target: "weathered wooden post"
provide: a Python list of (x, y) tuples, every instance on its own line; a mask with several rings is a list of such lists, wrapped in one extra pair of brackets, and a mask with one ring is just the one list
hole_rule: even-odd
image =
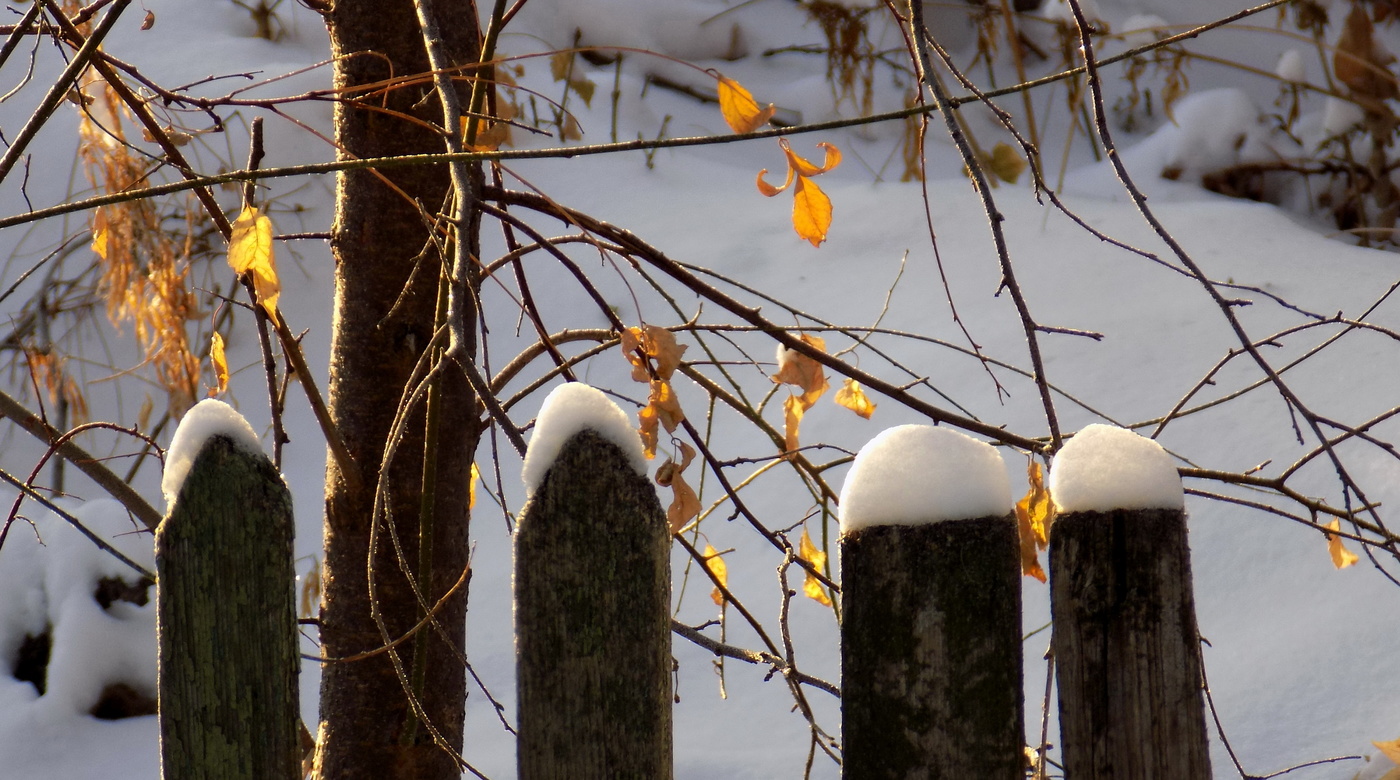
[(526, 488), (532, 492), (516, 529), (514, 576), (518, 691), (518, 773), (521, 780), (664, 780), (672, 776), (669, 532), (655, 489), (645, 476), (640, 442), (626, 415), (596, 389), (572, 382), (552, 392), (540, 414), (525, 465)]
[(293, 520), (290, 494), (245, 420), (224, 403), (206, 400), (186, 414), (168, 454), (164, 485), (170, 509), (156, 531), (158, 654), (158, 702), (163, 780), (297, 780), (301, 777), (298, 735), (298, 637), (294, 597)]
[(1050, 530), (1049, 551), (1054, 654), (1058, 678), (1061, 743), (1066, 776), (1075, 780), (1202, 780), (1211, 777), (1202, 691), (1202, 680), (1182, 488), (1171, 458), (1154, 442), (1112, 425), (1090, 425), (1067, 442), (1053, 462), (1049, 490), (1059, 512)]
[(1023, 687), (1019, 548), (1009, 483), (1000, 454), (990, 446), (947, 428), (909, 424), (884, 431), (860, 450), (841, 495), (843, 775), (846, 780), (886, 779), (1019, 780), (1024, 777)]

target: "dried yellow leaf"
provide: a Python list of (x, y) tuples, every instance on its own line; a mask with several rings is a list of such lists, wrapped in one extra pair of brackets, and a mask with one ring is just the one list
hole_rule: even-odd
[(631, 327), (621, 333), (620, 340), (624, 356), (633, 367), (632, 377), (635, 382), (650, 382), (651, 376), (645, 358), (655, 359), (654, 372), (659, 379), (669, 380), (681, 363), (681, 359), (688, 345), (679, 345), (673, 332), (657, 326), (647, 325), (641, 328)]
[(1027, 167), (1027, 163), (1014, 148), (1003, 142), (998, 142), (993, 148), (988, 166), (991, 172), (998, 178), (1008, 183), (1015, 183)]
[(864, 419), (870, 419), (877, 405), (871, 402), (865, 394), (861, 385), (855, 380), (847, 378), (834, 397), (836, 403), (851, 410)]
[(1400, 739), (1387, 742), (1373, 742), (1372, 744), (1377, 748), (1389, 759), (1396, 764), (1400, 764)]
[(796, 232), (815, 247), (819, 247), (825, 240), (833, 219), (833, 206), (828, 196), (813, 182), (808, 178), (799, 176), (794, 192), (793, 226)]
[(671, 533), (677, 533), (700, 514), (701, 507), (697, 494), (689, 485), (681, 473), (676, 470), (671, 481), (671, 486), (673, 490), (673, 499), (667, 510), (668, 526)]
[[(716, 549), (712, 545), (707, 544), (702, 554), (706, 568), (711, 572), (715, 580), (727, 589), (727, 566)], [(712, 590), (712, 599), (717, 606), (723, 606), (725, 602), (724, 593), (717, 587)]]
[(214, 370), (216, 381), (216, 387), (210, 392), (210, 396), (221, 395), (227, 390), (229, 374), (226, 358), (224, 340), (219, 332), (214, 332), (211, 337), (210, 358)]
[[(1344, 547), (1340, 537), (1329, 533), (1324, 533), (1333, 564), (1336, 569), (1343, 569), (1355, 564), (1359, 561), (1359, 557)], [(1325, 526), (1333, 531), (1340, 531), (1340, 519), (1334, 519)]]
[(247, 274), (251, 277), (259, 302), (273, 320), (277, 322), (277, 303), (280, 292), (280, 284), (276, 270), (272, 239), (273, 231), (271, 220), (257, 208), (248, 205), (240, 214), (233, 224), (229, 245), (229, 264), (237, 274)]
[[(829, 387), (822, 365), (814, 359), (802, 353), (779, 344), (776, 357), (778, 370), (772, 377), (772, 382), (795, 385), (802, 389), (801, 399), (803, 404), (803, 411), (812, 407)], [(799, 340), (822, 352), (826, 352), (824, 338), (807, 334), (799, 334)]]
[(749, 92), (737, 82), (719, 75), (718, 80), (718, 100), (721, 112), (726, 122), (735, 133), (748, 133), (765, 126), (776, 112), (775, 106), (770, 104), (765, 108), (761, 108)]
[(307, 575), (303, 577), (300, 598), (300, 617), (309, 618), (316, 616), (319, 610), (319, 601), (322, 587), (321, 564), (319, 559), (313, 559), (313, 564)]
[[(804, 526), (799, 548), (799, 557), (811, 564), (813, 569), (824, 569), (828, 555), (814, 545), (807, 530)], [(805, 577), (803, 589), (804, 595), (829, 607), (833, 605), (828, 595), (824, 586), (809, 570)]]
[(1020, 544), (1022, 570), (1024, 575), (1033, 577), (1042, 582), (1048, 581), (1046, 575), (1038, 560), (1038, 551), (1047, 548), (1049, 527), (1053, 521), (1054, 509), (1048, 490), (1044, 486), (1041, 464), (1033, 460), (1028, 463), (1027, 474), (1029, 485), (1028, 492), (1015, 506)]
[(105, 261), (109, 259), (108, 254), (109, 234), (105, 224), (93, 230), (91, 247), (94, 252)]
[(639, 411), (640, 431), (644, 446), (644, 453), (648, 459), (654, 458), (659, 438), (658, 425), (671, 434), (686, 417), (668, 380), (657, 379), (650, 382), (650, 392), (648, 405)]
[(469, 509), (473, 509), (475, 505), (477, 497), (477, 485), (480, 478), (480, 473), (477, 465), (474, 461), (470, 467), (469, 490)]
[(799, 431), (801, 422), (806, 410), (799, 396), (791, 395), (784, 401), (785, 449), (784, 457), (789, 459), (793, 458), (800, 447)]
[(696, 453), (688, 444), (680, 442), (682, 459), (679, 464), (670, 459), (658, 469), (655, 478), (656, 483), (664, 487), (671, 487), (673, 491), (673, 499), (667, 511), (669, 529), (673, 533), (679, 532), (686, 524), (699, 515), (701, 507), (698, 497), (683, 477), (682, 473), (692, 461)]
[(796, 232), (815, 247), (825, 240), (832, 221), (833, 208), (830, 199), (811, 179), (836, 167), (841, 162), (841, 152), (834, 146), (827, 143), (817, 144), (826, 151), (823, 165), (818, 166), (793, 152), (786, 138), (778, 140), (787, 160), (787, 175), (783, 186), (776, 187), (768, 183), (764, 178), (768, 171), (764, 169), (759, 172), (755, 183), (761, 194), (771, 197), (784, 191), (796, 181), (794, 192), (793, 226)]

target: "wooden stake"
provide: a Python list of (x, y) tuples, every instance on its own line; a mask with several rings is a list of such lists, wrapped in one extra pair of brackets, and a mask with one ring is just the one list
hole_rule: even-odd
[(1172, 509), (1079, 511), (1057, 517), (1051, 529), (1049, 550), (1054, 653), (1058, 678), (1061, 740), (1066, 776), (1078, 780), (1205, 780), (1211, 777), (1201, 682), (1200, 658), (1184, 511)]
[(299, 659), (292, 543), (294, 532), (291, 497), (280, 475), (265, 456), (240, 449), (226, 436), (212, 436), (198, 453), (176, 500), (156, 531), (159, 717), (163, 780), (297, 780), (301, 777), (298, 690)]
[(848, 780), (886, 779), (1019, 780), (1024, 777), (1023, 678), (1021, 644), (1021, 599), (1017, 528), (1013, 515), (909, 525), (879, 525), (844, 533), (841, 539), (843, 606), (842, 642), (844, 777)]
[(654, 486), (633, 468), (619, 448), (589, 429), (571, 437), (522, 512), (516, 535), (515, 598), (519, 709), (518, 766), (520, 780), (605, 780), (627, 778), (664, 780), (673, 776), (672, 747), (669, 533)]

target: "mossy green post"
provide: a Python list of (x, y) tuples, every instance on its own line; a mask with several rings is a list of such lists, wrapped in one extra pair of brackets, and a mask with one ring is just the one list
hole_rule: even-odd
[(158, 587), (158, 686), (162, 780), (298, 780), (301, 776), (297, 723), (299, 655), (294, 593), (293, 542), (294, 530), (291, 497), (280, 475), (265, 456), (240, 449), (227, 437), (213, 436), (202, 446), (172, 507), (156, 532)]
[(1199, 648), (1184, 511), (1170, 509), (1073, 512), (1057, 517), (1050, 531), (1049, 550), (1052, 617), (1054, 621), (1053, 648), (1059, 692), (1061, 750), (1066, 776), (1075, 780), (1209, 780), (1211, 774), (1203, 697)]
[(878, 525), (845, 532), (841, 539), (842, 595), (842, 711), (844, 780), (1022, 780), (1024, 776), (1023, 687), (1019, 550), (1015, 517), (1006, 515), (909, 526)]
[(664, 780), (672, 777), (672, 712), (669, 598), (669, 537), (665, 515), (651, 483), (634, 469), (620, 449), (589, 429), (571, 437), (523, 510), (516, 533), (514, 581), (519, 712), (518, 767), (520, 780)]

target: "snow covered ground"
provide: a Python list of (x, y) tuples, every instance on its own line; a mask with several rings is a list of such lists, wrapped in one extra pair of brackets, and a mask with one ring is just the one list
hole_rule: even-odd
[[(940, 342), (877, 335), (868, 342), (896, 356), (913, 377), (861, 348), (851, 356), (864, 369), (901, 383), (922, 376), (951, 402), (921, 389), (929, 401), (1030, 436), (1047, 433), (1035, 384), (1009, 369), (988, 368), (967, 353), (963, 325), (987, 357), (1027, 368), (1026, 339), (1009, 295), (995, 296), (1001, 276), (985, 217), (937, 123), (930, 134), (928, 186), (900, 181), (899, 125), (793, 136), (793, 150), (811, 158), (821, 140), (839, 145), (846, 161), (819, 181), (836, 206), (828, 242), (815, 250), (791, 231), (789, 196), (765, 199), (754, 190), (754, 174), (783, 164), (775, 141), (511, 163), (508, 169), (557, 200), (634, 231), (678, 260), (707, 267), (831, 321), (918, 333)], [(1368, 562), (1337, 572), (1318, 532), (1273, 515), (1188, 495), (1196, 591), (1207, 671), (1221, 726), (1246, 771), (1257, 776), (1332, 756), (1375, 756), (1371, 742), (1400, 737), (1400, 589)], [(1273, 111), (1279, 85), (1266, 77), (1197, 61), (1171, 124), (1157, 113), (1118, 139), (1131, 168), (1163, 222), (1212, 278), (1257, 288), (1235, 312), (1255, 340), (1307, 321), (1300, 311), (1359, 318), (1400, 330), (1400, 305), (1385, 296), (1400, 277), (1396, 256), (1337, 240), (1317, 217), (1211, 194), (1194, 185), (1202, 173), (1233, 161), (1263, 159), (1282, 142), (1259, 113)], [(1197, 282), (1103, 241), (1035, 199), (1023, 181), (994, 191), (1019, 283), (1039, 323), (1102, 333), (1102, 341), (1057, 332), (1039, 334), (1049, 380), (1071, 397), (1057, 397), (1061, 428), (1152, 420), (1168, 410), (1239, 343)], [(0, 550), (0, 668), (14, 662), (26, 638), (53, 626), (47, 691), (0, 673), (0, 778), (154, 778), (158, 773), (154, 717), (102, 721), (86, 714), (111, 682), (149, 692), (154, 686), (153, 607), (115, 601), (105, 610), (89, 597), (99, 580), (130, 572), (55, 517), (28, 503), (38, 533), (18, 523)], [(530, 0), (502, 49), (513, 55), (581, 43), (646, 48), (713, 67), (808, 123), (851, 114), (852, 103), (834, 100), (821, 56), (764, 51), (825, 40), (799, 6), (784, 1)], [(763, 670), (728, 662), (722, 700), (709, 654), (677, 638), (676, 761), (680, 779), (800, 777), (809, 734), (781, 681), (762, 682)], [(107, 48), (163, 84), (258, 68), (264, 78), (326, 59), (326, 38), (315, 15), (287, 2), (277, 10), (288, 36), (276, 43), (256, 39), (247, 13), (226, 0), (146, 0), (156, 25), (142, 32), (138, 13), (119, 24)], [(690, 67), (631, 54), (620, 70), (576, 64), (596, 90), (590, 107), (570, 96), (587, 143), (610, 140), (616, 81), (618, 139), (726, 133), (718, 110), (644, 81), (647, 73), (706, 88), (714, 83)], [(1279, 393), (1267, 387), (1169, 423), (1155, 438), (1181, 466), (1273, 474), (1304, 452)], [(1400, 347), (1389, 333), (1353, 331), (1286, 374), (1292, 388), (1318, 413), (1353, 425), (1400, 404)], [(485, 497), (478, 506), (468, 652), (491, 692), (513, 712), (508, 525)], [(1077, 216), (1115, 239), (1169, 256), (1082, 137), (1071, 145), (1062, 194)], [(279, 251), (288, 321), (309, 331), (304, 343), (312, 369), (327, 364), (330, 254), (319, 242), (300, 241)], [(62, 201), (85, 185), (72, 167), (77, 115), (68, 107), (39, 137), (23, 194), (13, 174), (0, 190), (3, 215)], [(299, 571), (307, 571), (319, 545), (324, 449), (305, 403), (293, 393), (285, 474), (297, 502)], [(701, 524), (707, 540), (726, 554), (731, 587), (755, 611), (775, 622), (779, 600), (773, 551), (722, 507)], [(887, 427), (928, 421), (877, 396), (878, 409), (868, 422), (823, 398), (803, 419), (803, 442), (827, 442), (817, 462), (855, 451)], [(1303, 75), (1320, 78), (1311, 44), (1266, 32), (1225, 29), (1200, 36), (1191, 48), (1272, 73), (1284, 51), (1303, 51)], [(678, 300), (682, 317), (634, 278), (626, 280), (594, 255), (586, 266), (625, 323), (675, 325), (702, 309), (692, 295)], [(1098, 0), (1111, 30), (1156, 13), (1176, 31), (1247, 6), (1242, 0)], [(802, 670), (834, 682), (840, 673), (832, 611), (802, 598), (793, 607), (792, 632)], [(273, 183), (273, 217), (280, 232), (326, 231), (330, 220), (330, 176)], [(513, 741), (475, 690), (469, 698), (466, 757), (492, 779), (513, 777)], [(534, 294), (550, 328), (607, 326), (602, 315), (583, 308), (571, 278), (540, 263), (531, 267)], [(1382, 449), (1351, 441), (1338, 448), (1383, 515), (1400, 501), (1400, 461)], [(796, 526), (815, 506), (798, 484), (765, 475), (744, 492), (745, 502), (774, 529)], [(252, 337), (228, 345), (235, 374), (228, 399), (265, 438), (269, 423)], [(107, 501), (63, 504), (144, 567), (151, 567), (149, 542)], [(275, 117), (268, 126), (269, 167), (332, 158), (325, 143)], [(6, 287), (57, 238), (52, 227), (0, 231)], [(230, 119), (230, 135), (200, 137), (192, 147), (209, 170), (242, 165), (249, 112)], [(1062, 86), (1043, 88), (1036, 96), (1051, 182), (1065, 144)], [(721, 412), (711, 441), (720, 459), (772, 454), (771, 443)], [(35, 84), (0, 106), (0, 128), (19, 127), (60, 65), (52, 49), (38, 49)], [(532, 339), (514, 336), (515, 312), (503, 292), (485, 291), (497, 367)], [(676, 557), (678, 619), (695, 624), (716, 616), (705, 584), (686, 580), (685, 560)], [(134, 422), (142, 392), (93, 381), (94, 417)], [(640, 398), (624, 360), (610, 352), (584, 365), (581, 380)], [(1293, 771), (1296, 780), (1377, 779), (1391, 764), (1358, 758)], [(1343, 330), (1333, 323), (1289, 334), (1262, 349), (1278, 367)], [(1027, 727), (1038, 737), (1046, 634), (1027, 640)], [(1258, 368), (1237, 357), (1192, 402), (1222, 397), (1259, 379)], [(1331, 467), (1319, 461), (1294, 478), (1299, 491), (1341, 504)], [(931, 5), (933, 20), (963, 52), (970, 35), (961, 5)], [(40, 451), (10, 432), (0, 468), (27, 475)], [(1027, 578), (1025, 631), (1048, 622), (1047, 588)], [(540, 59), (524, 61), (521, 82), (557, 99), (562, 90)], [(327, 85), (324, 67), (260, 89), (259, 94), (288, 94)], [(502, 454), (504, 498), (512, 512), (522, 504), (518, 458)], [(877, 69), (873, 111), (902, 108), (904, 93)], [(1321, 98), (1305, 104), (1312, 140), (1334, 120)], [(968, 125), (988, 145), (1000, 139), (987, 112), (969, 108)], [(813, 691), (818, 719), (829, 732), (840, 729), (835, 700)], [(1001, 449), (1013, 495), (1025, 490), (1023, 457)], [(318, 103), (293, 109), (311, 127), (329, 128), (330, 107)], [(677, 382), (682, 404), (698, 422), (706, 405), (698, 388)], [(314, 723), (316, 674), (309, 663), (303, 676), (303, 715)], [(1216, 777), (1239, 776), (1212, 729)], [(761, 399), (768, 378), (752, 367), (731, 367)], [(159, 475), (146, 468), (136, 482), (153, 503), (160, 494)], [(814, 538), (835, 537), (835, 517), (806, 520)], [(1398, 424), (1385, 420), (1368, 432), (1384, 442), (1400, 438)], [(754, 647), (753, 634), (732, 621), (728, 642)], [(513, 411), (526, 421), (545, 400), (542, 390)], [(20, 56), (0, 70), (6, 88), (21, 80)], [(1189, 479), (1186, 488), (1265, 497)], [(795, 327), (798, 319), (765, 302), (764, 315)], [(896, 30), (876, 31), (880, 48), (902, 46)], [(1118, 71), (1105, 69), (1114, 96), (1127, 93)], [(941, 269), (930, 249), (926, 208), (936, 233)], [(819, 754), (812, 776), (839, 776)], [(853, 345), (845, 336), (826, 334), (831, 352)], [(1028, 28), (1028, 34), (1054, 51), (1052, 33)], [(764, 416), (781, 429), (783, 413), (775, 401)], [(723, 314), (707, 304), (697, 320), (719, 322)], [(724, 360), (744, 357), (708, 336)], [(1278, 13), (1269, 10), (1249, 23), (1269, 27)], [(111, 373), (97, 364), (85, 370), (90, 382)], [(827, 474), (839, 490), (847, 466)], [(757, 298), (717, 282), (752, 305)], [(1000, 102), (1019, 114), (1019, 97)]]

